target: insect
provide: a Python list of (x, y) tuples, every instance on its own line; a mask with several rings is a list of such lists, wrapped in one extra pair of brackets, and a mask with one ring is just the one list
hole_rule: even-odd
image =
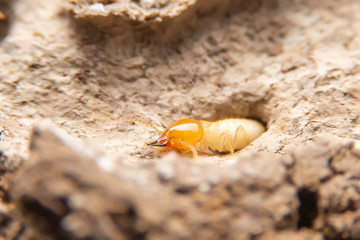
[(250, 144), (254, 140), (260, 136), (266, 130), (263, 124), (256, 120), (243, 118), (231, 118), (212, 122), (203, 120), (195, 120), (187, 118), (176, 121), (169, 126), (166, 130), (162, 132), (147, 122), (138, 119), (128, 118), (128, 121), (140, 122), (154, 129), (161, 135), (157, 140), (146, 144), (153, 147), (161, 147), (167, 150), (174, 149), (181, 153), (187, 153), (191, 151), (195, 158), (197, 155), (197, 151), (204, 152), (208, 149), (215, 151), (234, 154), (234, 152), (243, 148)]

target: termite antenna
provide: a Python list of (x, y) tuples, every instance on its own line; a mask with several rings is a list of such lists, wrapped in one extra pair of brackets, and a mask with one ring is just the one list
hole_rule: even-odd
[(142, 120), (135, 118), (126, 118), (126, 121), (133, 122), (138, 122), (143, 124), (154, 129), (155, 130), (160, 134), (163, 132), (159, 130), (151, 124)]

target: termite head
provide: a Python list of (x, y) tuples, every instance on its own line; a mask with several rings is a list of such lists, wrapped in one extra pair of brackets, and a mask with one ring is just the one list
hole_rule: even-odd
[(153, 142), (146, 144), (150, 146), (161, 147), (165, 147), (170, 149), (174, 149), (182, 151), (187, 151), (189, 150), (202, 140), (203, 136), (203, 128), (201, 124), (197, 121), (192, 119), (182, 119), (175, 122), (167, 128), (157, 140)]

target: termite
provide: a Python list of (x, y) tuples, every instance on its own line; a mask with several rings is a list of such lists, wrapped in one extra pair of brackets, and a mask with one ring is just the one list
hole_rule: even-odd
[(151, 124), (141, 120), (132, 118), (128, 118), (127, 121), (133, 121), (140, 122), (154, 129), (161, 135), (157, 140), (145, 144), (154, 147), (161, 147), (167, 150), (174, 149), (181, 153), (187, 153), (191, 151), (195, 158), (197, 155), (197, 151), (204, 152), (208, 149), (219, 152), (234, 154), (235, 151), (242, 149), (248, 145), (262, 134), (266, 130), (263, 124), (256, 120), (243, 118), (231, 118), (212, 122), (210, 121), (189, 119), (189, 118), (179, 120), (174, 122), (163, 132), (159, 130)]

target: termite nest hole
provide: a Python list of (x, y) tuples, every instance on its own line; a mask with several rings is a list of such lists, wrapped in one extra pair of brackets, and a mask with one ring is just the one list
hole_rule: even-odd
[(61, 236), (61, 238), (65, 239), (69, 237), (67, 233), (63, 229), (59, 228), (62, 218), (70, 211), (66, 204), (66, 201), (63, 199), (56, 203), (64, 207), (64, 213), (58, 214), (53, 211), (45, 206), (37, 199), (32, 196), (28, 195), (24, 195), (21, 199), (21, 207), (28, 219), (36, 219), (37, 224), (45, 227), (42, 228), (42, 232), (54, 237), (57, 236)]
[(298, 229), (305, 227), (305, 228), (309, 228), (313, 227), (313, 223), (318, 214), (318, 208), (317, 204), (318, 200), (318, 193), (305, 188), (300, 188), (297, 194), (300, 203), (300, 207), (298, 209), (299, 218), (298, 223), (297, 225)]
[(194, 112), (194, 118), (203, 120), (214, 121), (231, 118), (248, 118), (256, 120), (260, 122), (268, 129), (268, 125), (271, 121), (272, 115), (265, 101), (261, 100), (255, 101), (251, 101), (235, 100), (230, 98), (225, 101), (221, 103), (215, 104), (209, 108), (213, 110), (207, 109), (205, 113), (205, 109), (201, 111)]

